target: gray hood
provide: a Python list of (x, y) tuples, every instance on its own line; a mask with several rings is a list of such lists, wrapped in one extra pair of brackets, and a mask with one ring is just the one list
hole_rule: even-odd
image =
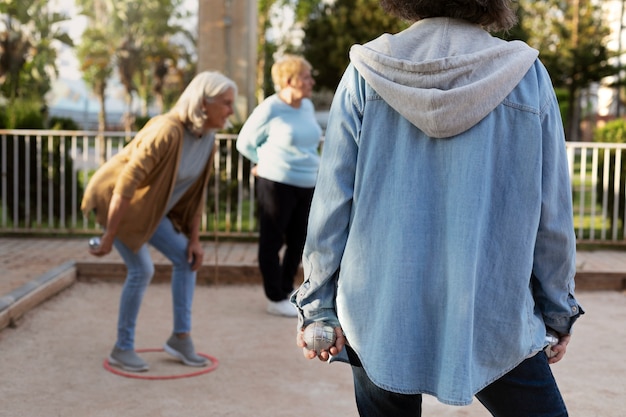
[(364, 45), (354, 45), (350, 51), (351, 62), (371, 87), (394, 109), (429, 136), (440, 138), (453, 136), (468, 130), (489, 114), (514, 89), (537, 59), (538, 52), (519, 40), (510, 42), (493, 37), (479, 26), (459, 20), (444, 18), (429, 18), (416, 23), (406, 30), (396, 35), (386, 34)]

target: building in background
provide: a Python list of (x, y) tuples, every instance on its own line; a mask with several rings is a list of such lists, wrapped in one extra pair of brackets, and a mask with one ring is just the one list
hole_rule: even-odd
[(625, 0), (603, 0), (602, 5), (606, 22), (611, 30), (611, 34), (607, 42), (607, 46), (609, 50), (616, 52), (616, 56), (611, 60), (611, 64), (619, 68), (618, 74), (610, 77), (606, 77), (602, 82), (590, 89), (589, 95), (596, 110), (600, 121), (621, 117), (625, 114), (626, 110), (624, 101), (623, 88), (614, 85), (625, 82), (622, 73), (625, 64), (624, 60), (625, 56), (624, 48), (626, 48), (626, 38), (624, 38), (624, 26)]

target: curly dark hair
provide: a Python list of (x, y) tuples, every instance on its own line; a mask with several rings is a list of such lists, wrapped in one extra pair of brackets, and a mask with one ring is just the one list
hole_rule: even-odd
[(512, 7), (512, 0), (380, 0), (381, 7), (388, 13), (411, 22), (432, 17), (447, 17), (461, 19), (480, 25), (489, 30), (498, 31), (506, 31), (513, 27), (517, 22), (516, 14)]

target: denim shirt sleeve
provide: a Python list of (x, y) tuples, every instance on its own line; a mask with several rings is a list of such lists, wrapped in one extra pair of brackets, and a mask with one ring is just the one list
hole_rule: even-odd
[(562, 123), (557, 101), (547, 75), (543, 69), (544, 91), (549, 92), (541, 111), (543, 153), (542, 170), (542, 197), (541, 214), (534, 254), (532, 285), (535, 302), (542, 315), (547, 326), (563, 334), (569, 334), (573, 324), (580, 315), (585, 313), (574, 297), (574, 288), (576, 241), (574, 230), (571, 186)]
[(308, 224), (307, 237), (303, 253), (304, 282), (291, 298), (292, 303), (299, 309), (299, 328), (315, 321), (326, 321), (335, 327), (339, 325), (335, 304), (337, 284), (341, 262), (348, 237), (352, 208), (356, 163), (358, 149), (357, 140), (360, 128), (361, 112), (355, 102), (353, 88), (355, 70), (350, 65), (336, 91), (331, 108), (321, 159), (320, 169), (312, 203)]

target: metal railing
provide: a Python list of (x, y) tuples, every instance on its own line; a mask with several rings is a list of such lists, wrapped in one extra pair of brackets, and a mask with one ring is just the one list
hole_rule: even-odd
[[(102, 163), (110, 158), (127, 144), (136, 133), (81, 131), (23, 130), (0, 130), (0, 233), (42, 234), (89, 234), (98, 233), (100, 229), (93, 219), (84, 217), (80, 210), (83, 191), (90, 177)], [(207, 205), (201, 226), (201, 234), (235, 237), (254, 237), (258, 235), (255, 222), (254, 178), (250, 173), (250, 163), (237, 152), (234, 145), (236, 135), (217, 134), (216, 143), (218, 150), (214, 159), (214, 174), (211, 178), (207, 195)]]
[(572, 187), (574, 220), (578, 242), (585, 243), (593, 243), (626, 245), (626, 225), (625, 221), (626, 205), (626, 161), (623, 157), (626, 149), (626, 144), (585, 142), (567, 142), (567, 149)]
[[(80, 211), (82, 193), (89, 178), (102, 162), (114, 155), (133, 137), (134, 133), (114, 132), (33, 130), (0, 130), (0, 233), (37, 234), (92, 234), (100, 231), (92, 218), (85, 218)], [(626, 225), (624, 221), (626, 210), (626, 164), (623, 160), (626, 144), (567, 142), (567, 148), (572, 186), (576, 235), (579, 243), (626, 245)], [(214, 160), (214, 174), (210, 181), (206, 208), (201, 227), (202, 235), (250, 238), (256, 238), (258, 234), (255, 218), (254, 178), (250, 173), (250, 163), (237, 152), (234, 145), (236, 135), (218, 134), (216, 144), (218, 151)]]

